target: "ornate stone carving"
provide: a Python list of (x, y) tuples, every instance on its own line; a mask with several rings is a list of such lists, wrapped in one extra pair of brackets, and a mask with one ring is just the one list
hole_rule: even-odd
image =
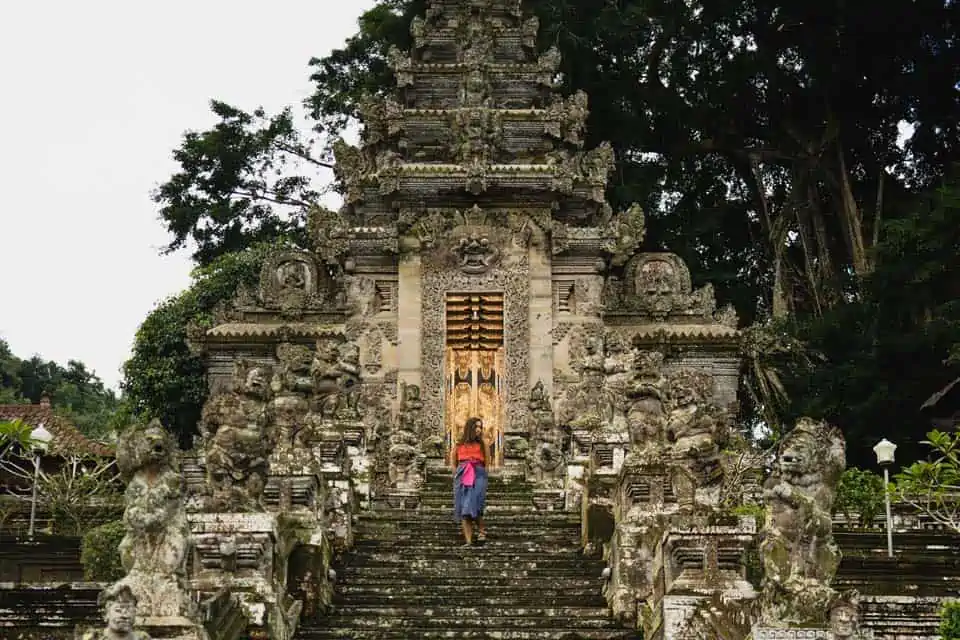
[(409, 490), (418, 488), (423, 482), (423, 470), (426, 458), (420, 446), (424, 432), (421, 415), (423, 407), (418, 386), (401, 383), (401, 401), (398, 426), (389, 436), (388, 457), (389, 480), (392, 487), (396, 489)]
[(313, 390), (313, 382), (310, 371), (313, 356), (309, 348), (303, 345), (281, 343), (277, 348), (276, 352), (279, 365), (271, 383), (271, 415), (278, 444), (289, 445), (294, 443), (303, 444), (309, 441), (309, 421), (305, 419), (310, 407), (310, 401)]
[(345, 188), (345, 200), (347, 204), (354, 204), (363, 200), (363, 183), (373, 168), (370, 161), (361, 150), (338, 139), (333, 145), (333, 152), (335, 161), (334, 172), (337, 179)]
[(641, 351), (634, 353), (634, 365), (631, 379), (626, 391), (627, 401), (627, 421), (630, 437), (632, 455), (638, 455), (642, 452), (660, 452), (664, 449), (667, 420), (666, 402), (669, 391), (666, 377), (663, 372), (664, 354), (657, 351)]
[(413, 84), (413, 63), (410, 57), (395, 46), (391, 46), (387, 53), (387, 60), (388, 66), (395, 74), (398, 90)]
[[(529, 364), (529, 261), (526, 251), (508, 253), (504, 251), (499, 264), (480, 274), (472, 275), (465, 274), (444, 258), (450, 251), (438, 249), (424, 256), (422, 282), (422, 302), (421, 363), (438, 363), (443, 361), (445, 295), (450, 292), (489, 291), (504, 291), (505, 325), (511, 327), (505, 336), (505, 408), (507, 424), (528, 425), (529, 410), (527, 392)], [(424, 423), (439, 431), (435, 434), (442, 438), (443, 412), (443, 368), (436, 366), (424, 366), (421, 375), (421, 388), (424, 405)], [(510, 234), (504, 229), (483, 230), (494, 243)]]
[(457, 245), (453, 250), (459, 262), (459, 267), (462, 272), (473, 275), (483, 273), (490, 269), (498, 260), (500, 256), (500, 250), (490, 244), (490, 240), (486, 237), (473, 233), (466, 237), (461, 237)]
[(456, 110), (450, 114), (451, 134), (450, 153), (457, 162), (467, 165), (477, 160), (485, 164), (492, 162), (497, 151), (503, 147), (503, 122), (500, 112), (483, 108)]
[(835, 595), (830, 585), (840, 563), (840, 551), (832, 536), (832, 509), (839, 478), (845, 467), (845, 443), (841, 433), (823, 422), (801, 418), (794, 429), (787, 434), (780, 446), (775, 467), (764, 488), (767, 511), (760, 548), (765, 570), (761, 598), (761, 621), (764, 625), (783, 628), (798, 625), (826, 625), (828, 606)]
[(608, 278), (604, 297), (608, 311), (615, 310), (638, 312), (657, 321), (663, 321), (675, 317), (689, 317), (700, 318), (712, 323), (716, 306), (713, 288), (709, 284), (697, 290), (693, 291), (689, 270), (679, 257), (670, 253), (644, 253), (636, 256), (627, 263), (625, 270), (625, 281), (621, 282), (614, 278)]
[(625, 211), (613, 215), (604, 227), (604, 237), (602, 247), (610, 256), (610, 263), (615, 267), (619, 267), (626, 263), (640, 247), (646, 234), (645, 216), (641, 207), (637, 204), (633, 204)]
[(530, 392), (529, 404), (531, 415), (530, 437), (533, 441), (533, 447), (529, 449), (528, 463), (534, 479), (541, 488), (552, 488), (555, 484), (562, 488), (563, 474), (567, 457), (567, 438), (556, 423), (550, 401), (542, 380), (538, 380)]
[(359, 404), (361, 371), (359, 349), (355, 343), (336, 336), (330, 336), (318, 340), (314, 357), (310, 369), (315, 384), (315, 397), (313, 410), (323, 419), (357, 419), (361, 417)]
[(116, 583), (104, 589), (98, 597), (98, 604), (102, 611), (106, 625), (102, 631), (92, 631), (84, 634), (80, 640), (150, 640), (150, 636), (144, 632), (134, 630), (137, 616), (138, 598), (128, 585), (121, 583)]
[(276, 443), (272, 410), (270, 406), (272, 369), (268, 366), (256, 365), (241, 359), (235, 363), (233, 390), (213, 395), (203, 408), (199, 427), (206, 446), (207, 483), (211, 493), (209, 508), (219, 511), (263, 511), (261, 499), (269, 469), (269, 456)]
[(364, 368), (368, 374), (372, 375), (377, 373), (381, 370), (384, 344), (383, 335), (378, 326), (371, 326), (366, 333), (366, 343), (364, 357)]
[(290, 250), (274, 252), (265, 260), (261, 270), (260, 280), (259, 301), (264, 308), (278, 310), (283, 318), (298, 320), (307, 311), (324, 309), (333, 298), (334, 284), (326, 270), (320, 269), (310, 252)]
[(184, 492), (183, 479), (179, 472), (177, 446), (172, 436), (157, 419), (146, 425), (135, 425), (122, 434), (117, 445), (117, 464), (126, 483), (124, 520), (126, 534), (118, 547), (122, 564), (128, 575), (117, 584), (114, 593), (119, 595), (123, 586), (129, 588), (137, 599), (140, 614), (146, 617), (184, 617), (193, 614), (192, 602), (185, 587), (185, 574), (189, 540), (189, 529), (184, 509)]
[(551, 137), (568, 143), (578, 148), (582, 147), (584, 143), (583, 137), (586, 120), (589, 114), (587, 93), (579, 91), (565, 99), (558, 99), (547, 107), (547, 115), (544, 127), (544, 133)]
[[(686, 368), (682, 368), (668, 376), (669, 394), (666, 436), (671, 446), (672, 455), (678, 464), (673, 477), (674, 490), (682, 509), (693, 509), (698, 503), (696, 493), (698, 489), (714, 489), (718, 491), (722, 483), (721, 446), (727, 439), (730, 417), (726, 411), (710, 402), (713, 395), (714, 379), (708, 372)], [(719, 492), (715, 501), (719, 501)]]
[(358, 106), (361, 118), (365, 125), (364, 134), (364, 143), (371, 147), (375, 147), (393, 139), (404, 131), (404, 114), (402, 105), (393, 98), (383, 98), (368, 95), (363, 97), (359, 102)]
[(865, 630), (860, 627), (859, 595), (854, 589), (838, 595), (830, 606), (829, 626), (833, 636), (833, 640), (873, 640), (874, 636), (873, 631)]
[(496, 33), (493, 23), (483, 15), (469, 14), (456, 21), (457, 53), (457, 61), (465, 64), (474, 66), (493, 61), (493, 52), (496, 45)]

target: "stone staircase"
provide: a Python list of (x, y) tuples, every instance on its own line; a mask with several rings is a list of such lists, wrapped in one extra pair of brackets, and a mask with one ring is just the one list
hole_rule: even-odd
[(297, 637), (304, 640), (348, 639), (475, 638), (521, 640), (630, 639), (639, 637), (617, 626), (612, 620), (600, 591), (602, 562), (579, 553), (579, 523), (572, 514), (532, 511), (533, 497), (529, 486), (490, 477), (487, 520), (489, 540), (483, 547), (462, 548), (457, 524), (452, 521), (452, 493), (450, 472), (437, 472), (430, 477), (423, 492), (421, 508), (415, 511), (370, 511), (357, 517), (355, 549), (344, 556), (338, 571), (334, 612), (314, 622), (302, 625)]

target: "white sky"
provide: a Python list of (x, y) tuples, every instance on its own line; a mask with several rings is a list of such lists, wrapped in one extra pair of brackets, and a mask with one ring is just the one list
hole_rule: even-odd
[(116, 389), (138, 325), (157, 302), (187, 287), (191, 265), (186, 251), (162, 258), (157, 250), (169, 241), (148, 194), (177, 169), (171, 155), (185, 129), (203, 130), (214, 122), (207, 105), (213, 97), (249, 110), (261, 104), (270, 111), (301, 102), (311, 91), (307, 61), (342, 45), (357, 29), (357, 18), (374, 0), (273, 0), (165, 0), (159, 3), (124, 0), (33, 0), (0, 3), (0, 142), (0, 257), (0, 334), (18, 357), (39, 356), (65, 364), (68, 359), (80, 360)]

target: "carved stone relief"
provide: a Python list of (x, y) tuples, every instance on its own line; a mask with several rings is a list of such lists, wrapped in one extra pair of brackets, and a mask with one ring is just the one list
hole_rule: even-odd
[(632, 311), (648, 315), (659, 322), (671, 316), (692, 316), (707, 319), (712, 322), (716, 305), (713, 287), (709, 285), (693, 291), (689, 270), (679, 257), (670, 253), (644, 253), (636, 256), (626, 264), (624, 281), (614, 276), (608, 277), (603, 295), (606, 310)]
[(442, 221), (433, 220), (433, 237), (440, 239), (461, 237), (463, 231), (483, 233), (494, 243), (503, 248), (499, 263), (481, 273), (469, 274), (461, 272), (455, 255), (445, 248), (424, 252), (422, 284), (422, 325), (421, 360), (424, 364), (421, 381), (425, 424), (443, 426), (443, 366), (445, 339), (445, 297), (449, 292), (504, 291), (506, 333), (505, 338), (506, 377), (505, 382), (505, 425), (526, 425), (529, 413), (528, 403), (529, 347), (529, 262), (523, 234), (513, 232), (508, 228), (480, 227), (462, 227), (446, 230)]
[(335, 296), (335, 283), (325, 269), (321, 267), (310, 253), (290, 250), (274, 252), (265, 260), (261, 270), (258, 301), (251, 300), (249, 295), (242, 295), (239, 303), (243, 306), (253, 306), (262, 305), (265, 309), (278, 310), (284, 318), (299, 319), (305, 311), (316, 311), (328, 309)]

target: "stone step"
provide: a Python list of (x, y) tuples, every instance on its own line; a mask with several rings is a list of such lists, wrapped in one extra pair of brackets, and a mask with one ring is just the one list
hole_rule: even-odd
[(381, 630), (388, 627), (391, 631), (402, 630), (450, 630), (465, 631), (471, 628), (481, 630), (493, 627), (511, 630), (520, 630), (529, 629), (536, 630), (561, 629), (565, 631), (573, 629), (609, 629), (616, 628), (615, 624), (606, 614), (572, 620), (565, 617), (511, 617), (496, 615), (489, 617), (477, 617), (465, 618), (457, 616), (445, 616), (431, 615), (425, 612), (412, 617), (391, 617), (385, 620), (379, 618), (346, 614), (341, 616), (335, 612), (318, 623), (317, 628), (327, 627), (345, 629), (368, 629)]
[[(533, 550), (549, 547), (567, 548), (578, 544), (580, 537), (578, 532), (541, 531), (533, 535), (515, 532), (504, 532), (490, 527), (488, 541), (484, 547), (475, 547), (467, 548), (472, 552), (478, 552), (482, 549), (504, 549), (531, 548), (522, 545), (534, 543)], [(361, 531), (356, 531), (357, 536), (368, 539), (375, 536), (378, 540), (396, 545), (427, 546), (449, 550), (461, 547), (464, 541), (459, 528), (451, 528), (447, 530), (413, 533), (406, 531), (365, 529)]]
[(519, 619), (553, 617), (567, 618), (578, 621), (584, 620), (608, 622), (610, 616), (609, 609), (605, 606), (569, 606), (553, 607), (535, 604), (531, 606), (513, 605), (478, 606), (427, 606), (369, 605), (351, 604), (337, 607), (331, 615), (335, 616), (387, 617), (411, 619), (422, 617), (457, 618), (461, 619), (500, 618)]
[(339, 589), (334, 598), (334, 605), (363, 605), (376, 606), (399, 605), (422, 607), (438, 607), (464, 603), (468, 606), (481, 607), (524, 606), (558, 607), (573, 606), (606, 607), (607, 603), (600, 593), (599, 581), (588, 588), (554, 588), (520, 589), (510, 590), (504, 587), (490, 591), (490, 595), (482, 595), (471, 585), (454, 592), (450, 586), (444, 594), (431, 589), (429, 593), (416, 593), (409, 589), (398, 591), (392, 586), (381, 589), (346, 587)]
[(488, 580), (475, 584), (467, 584), (461, 576), (440, 575), (434, 576), (403, 576), (379, 574), (354, 574), (348, 580), (338, 572), (336, 592), (346, 594), (364, 593), (371, 595), (402, 592), (414, 595), (441, 595), (452, 598), (467, 593), (494, 596), (507, 593), (527, 596), (531, 593), (543, 593), (547, 594), (573, 592), (601, 593), (602, 583), (599, 576), (583, 573), (579, 575), (565, 577), (562, 583), (550, 580), (524, 578), (504, 579), (497, 575), (488, 576)]
[[(496, 575), (500, 580), (539, 579), (555, 580), (559, 579), (576, 578), (584, 575), (586, 569), (578, 567), (550, 565), (541, 567), (536, 566), (504, 567), (497, 565)], [(346, 581), (375, 578), (388, 578), (404, 571), (402, 566), (384, 566), (352, 567), (348, 566), (337, 572)], [(442, 566), (418, 568), (418, 573), (402, 578), (396, 578), (398, 584), (404, 584), (408, 582), (433, 582), (438, 578), (450, 576), (450, 568)], [(456, 579), (491, 580), (493, 570), (478, 563), (477, 567), (457, 567)], [(599, 578), (600, 567), (592, 577)]]
[[(358, 555), (370, 552), (391, 552), (410, 557), (417, 557), (423, 554), (442, 553), (449, 553), (451, 548), (450, 540), (412, 539), (408, 540), (362, 539), (355, 543), (354, 550)], [(500, 555), (506, 553), (533, 553), (543, 555), (581, 554), (580, 545), (573, 539), (562, 545), (562, 540), (548, 543), (538, 540), (521, 539), (513, 540), (491, 537), (481, 548), (483, 553)]]
[[(514, 527), (526, 525), (539, 527), (552, 526), (580, 526), (580, 520), (577, 515), (561, 512), (530, 512), (526, 513), (497, 513), (485, 514), (484, 520), (490, 523), (508, 524)], [(441, 509), (424, 509), (413, 511), (373, 511), (364, 513), (356, 517), (356, 523), (373, 522), (422, 523), (439, 522), (454, 523), (452, 509)]]
[[(628, 631), (616, 629), (514, 629), (495, 626), (480, 627), (466, 626), (461, 624), (446, 630), (419, 628), (408, 628), (402, 631), (386, 631), (382, 629), (364, 629), (329, 627), (304, 628), (298, 633), (297, 638), (307, 640), (438, 640), (444, 639), (469, 640), (639, 640), (640, 636)], [(383, 626), (390, 629), (393, 625), (388, 622)]]
[(540, 556), (536, 554), (514, 555), (499, 555), (487, 554), (452, 558), (439, 555), (406, 557), (388, 553), (380, 553), (358, 556), (350, 559), (343, 569), (393, 569), (425, 574), (438, 571), (469, 571), (473, 569), (509, 573), (539, 569), (552, 569), (567, 568), (579, 571), (592, 571), (596, 569), (598, 575), (603, 569), (603, 563), (592, 559), (574, 558), (559, 556)]

